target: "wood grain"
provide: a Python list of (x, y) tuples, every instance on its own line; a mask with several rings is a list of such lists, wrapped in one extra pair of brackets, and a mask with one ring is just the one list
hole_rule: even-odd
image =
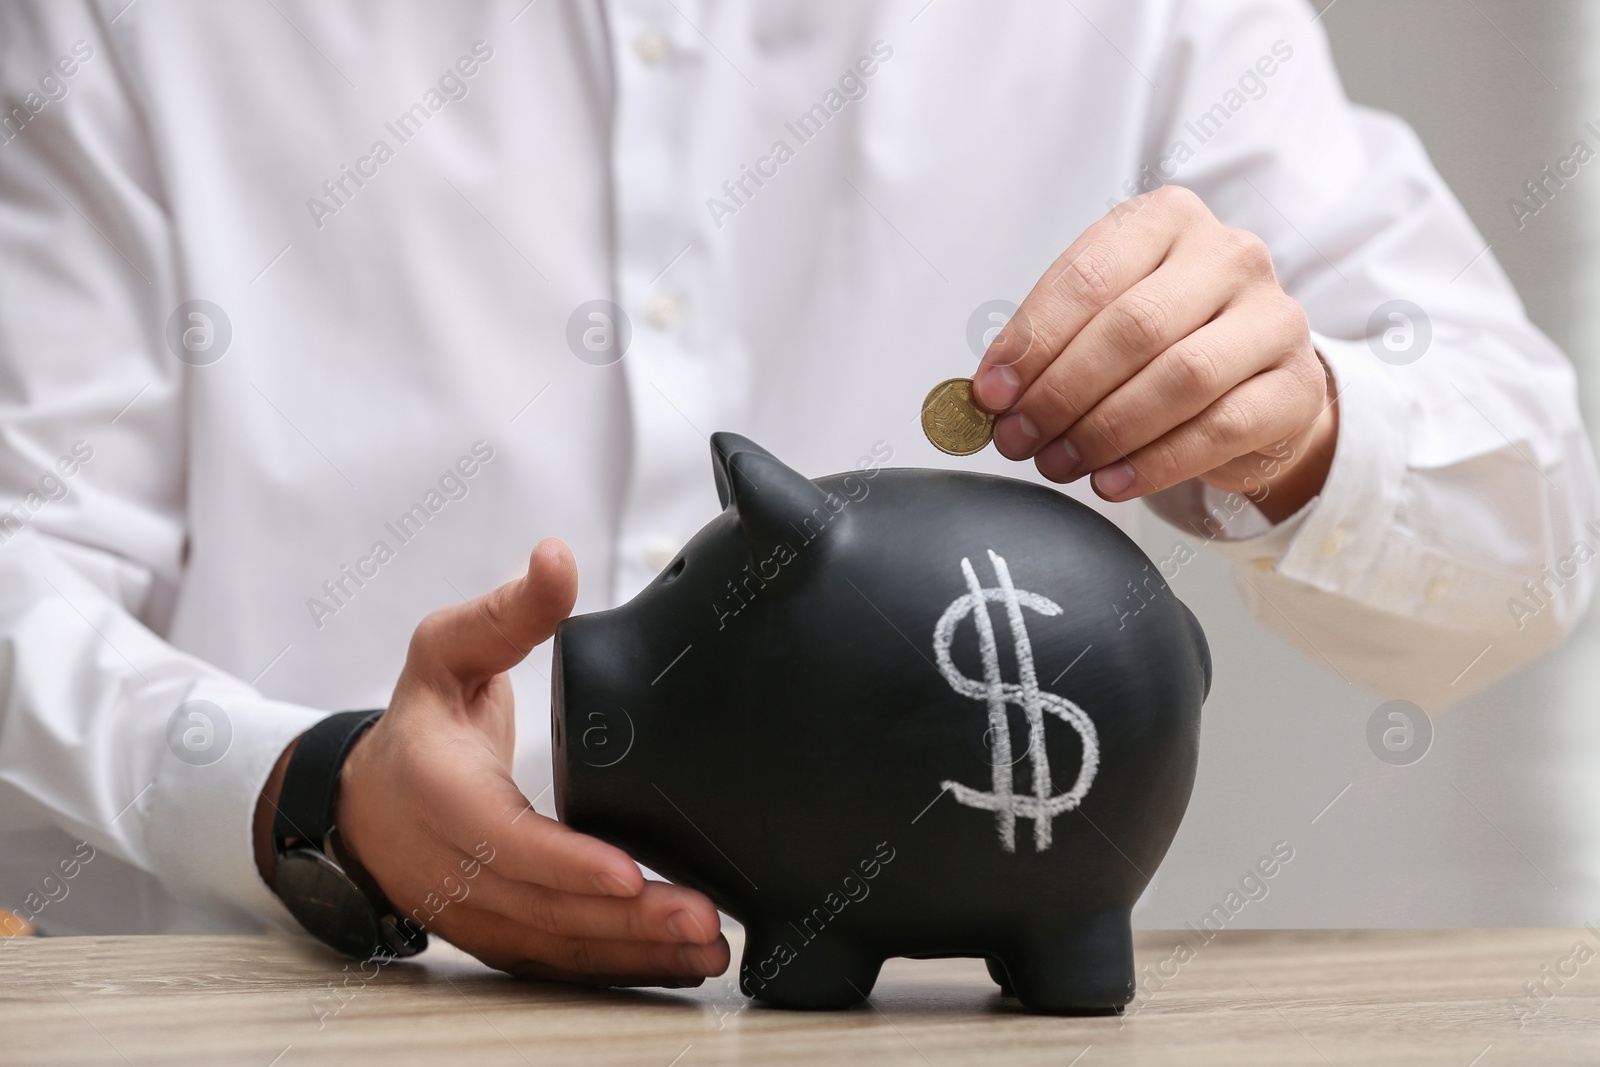
[[(0, 1064), (240, 1064), (285, 1067), (313, 1064), (581, 1064), (671, 1067), (740, 1063), (1025, 1064), (1090, 1067), (1100, 1064), (1432, 1064), (1462, 1066), (1600, 1063), (1600, 933), (1581, 930), (1227, 931), (1204, 944), (1192, 933), (1141, 932), (1137, 954), (1152, 991), (1124, 1018), (1030, 1017), (1000, 997), (978, 961), (891, 961), (867, 1007), (835, 1013), (794, 1013), (753, 1006), (737, 993), (730, 974), (694, 990), (602, 991), (517, 981), (492, 972), (444, 944), (415, 960), (389, 964), (368, 980), (315, 947), (277, 937), (134, 937), (21, 939), (0, 945)], [(1512, 1004), (1541, 979), (1554, 994), (1521, 1026)], [(1175, 964), (1172, 948), (1184, 936), (1193, 957)]]

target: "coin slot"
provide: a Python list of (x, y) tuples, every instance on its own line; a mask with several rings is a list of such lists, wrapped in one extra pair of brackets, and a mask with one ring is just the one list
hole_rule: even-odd
[(675, 580), (683, 571), (686, 565), (686, 560), (681, 557), (672, 563), (662, 575), (660, 580), (662, 584), (668, 584)]

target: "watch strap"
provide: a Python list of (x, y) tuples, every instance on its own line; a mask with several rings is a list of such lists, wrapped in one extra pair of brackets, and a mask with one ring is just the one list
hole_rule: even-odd
[(274, 837), (279, 849), (290, 838), (306, 839), (320, 849), (334, 823), (335, 807), (340, 771), (355, 741), (383, 715), (382, 710), (340, 712), (326, 717), (302, 734), (288, 763), (280, 792), (274, 826)]

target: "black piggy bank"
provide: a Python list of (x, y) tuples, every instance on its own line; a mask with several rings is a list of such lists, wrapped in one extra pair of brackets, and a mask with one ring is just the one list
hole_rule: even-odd
[(887, 957), (985, 957), (994, 980), (1034, 1011), (1115, 1013), (1135, 994), (1129, 912), (1167, 851), (1187, 805), (1197, 764), (1200, 708), (1210, 686), (1209, 649), (1197, 621), (1131, 539), (1090, 508), (1040, 485), (992, 476), (919, 469), (867, 470), (809, 480), (745, 438), (720, 432), (712, 439), (715, 481), (725, 508), (654, 582), (623, 607), (568, 619), (556, 633), (552, 702), (555, 802), (562, 821), (617, 845), (669, 878), (702, 891), (747, 928), (740, 982), (744, 993), (777, 1006), (838, 1009), (864, 1000)]

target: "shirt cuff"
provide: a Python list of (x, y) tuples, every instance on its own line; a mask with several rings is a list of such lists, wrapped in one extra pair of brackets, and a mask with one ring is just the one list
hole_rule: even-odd
[(1224, 492), (1193, 479), (1146, 498), (1149, 508), (1166, 522), (1201, 539), (1226, 560), (1262, 574), (1272, 574), (1331, 593), (1347, 595), (1373, 570), (1395, 517), (1407, 468), (1406, 401), (1364, 342), (1332, 339), (1313, 333), (1313, 343), (1332, 374), (1339, 409), (1338, 430), (1334, 457), (1322, 491), (1288, 519), (1273, 525), (1243, 494)]
[(268, 700), (225, 681), (203, 680), (192, 689), (189, 701), (209, 701), (215, 709), (200, 708), (211, 719), (209, 745), (227, 746), (213, 758), (213, 751), (192, 751), (185, 747), (183, 729), (192, 729), (195, 741), (206, 741), (207, 722), (194, 718), (190, 727), (179, 725), (176, 739), (169, 729), (167, 746), (142, 816), (155, 871), (171, 894), (287, 930), (299, 930), (298, 924), (261, 877), (254, 858), (253, 822), (259, 795), (279, 757), (293, 740), (329, 712)]

